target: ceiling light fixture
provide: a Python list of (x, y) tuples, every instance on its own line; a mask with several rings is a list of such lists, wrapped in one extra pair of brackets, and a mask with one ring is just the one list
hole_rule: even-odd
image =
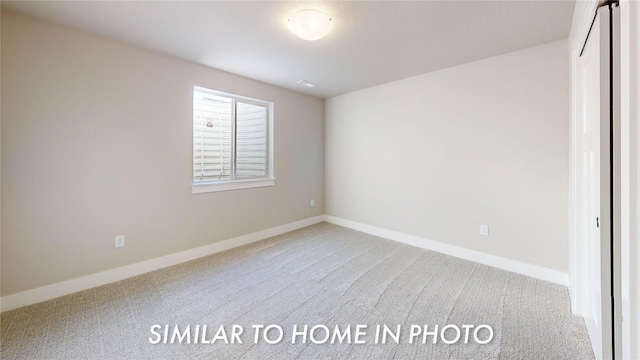
[(331, 31), (333, 26), (332, 19), (327, 15), (321, 12), (313, 10), (303, 10), (295, 14), (288, 19), (289, 29), (295, 35), (305, 40), (312, 41), (320, 39), (327, 35)]
[(311, 88), (311, 87), (315, 87), (316, 85), (312, 83), (305, 80), (300, 80), (296, 82), (297, 84), (305, 86)]

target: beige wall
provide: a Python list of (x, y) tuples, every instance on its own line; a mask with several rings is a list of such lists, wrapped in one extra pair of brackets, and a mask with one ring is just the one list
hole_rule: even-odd
[[(3, 10), (2, 15), (2, 125), (2, 179), (2, 296), (86, 275), (323, 214), (323, 140), (324, 101), (319, 99), (180, 60)], [(191, 195), (191, 94), (193, 84), (275, 102), (275, 187)], [(123, 249), (114, 249), (114, 235), (125, 234), (127, 243)], [(310, 198), (316, 198), (316, 207), (309, 207)]]
[[(418, 76), (328, 99), (325, 108), (325, 189), (326, 214), (354, 221), (561, 271), (567, 273), (568, 241), (569, 67), (567, 41), (559, 41), (542, 46)], [(479, 224), (489, 224), (490, 237), (479, 236)]]

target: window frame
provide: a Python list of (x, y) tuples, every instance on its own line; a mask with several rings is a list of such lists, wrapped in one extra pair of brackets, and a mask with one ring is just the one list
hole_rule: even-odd
[[(273, 146), (274, 142), (273, 122), (274, 104), (267, 101), (229, 93), (201, 86), (193, 86), (191, 102), (192, 107), (191, 118), (192, 124), (191, 135), (192, 139), (191, 144), (191, 184), (192, 194), (233, 190), (274, 186), (276, 179), (274, 176)], [(216, 180), (211, 179), (200, 181), (195, 181), (193, 176), (194, 168), (194, 151), (195, 129), (193, 121), (195, 110), (195, 91), (206, 93), (218, 97), (230, 99), (233, 105), (232, 114), (232, 146), (231, 163), (234, 170), (232, 173), (235, 177), (236, 160), (236, 124), (237, 118), (235, 103), (240, 102), (252, 105), (265, 107), (266, 111), (266, 160), (266, 169), (264, 177), (234, 179)]]

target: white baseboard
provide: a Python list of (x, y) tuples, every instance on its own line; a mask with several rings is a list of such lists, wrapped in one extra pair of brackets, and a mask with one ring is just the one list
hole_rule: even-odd
[(595, 356), (596, 359), (602, 359), (602, 336), (599, 329), (596, 324), (593, 318), (588, 317), (584, 317), (585, 323), (587, 330)]
[(484, 253), (377, 227), (348, 220), (328, 215), (321, 215), (230, 239), (188, 250), (81, 277), (5, 296), (0, 298), (0, 311), (5, 311), (33, 304), (128, 278), (216, 253), (289, 232), (324, 221), (381, 237), (486, 265), (566, 286), (568, 285), (568, 274), (562, 272), (497, 256)]
[(33, 304), (80, 291), (114, 282), (145, 273), (181, 263), (244, 245), (322, 222), (324, 217), (320, 215), (298, 221), (207, 245), (200, 247), (148, 260), (117, 268), (77, 278), (6, 296), (0, 298), (0, 308), (2, 312), (13, 309)]
[(324, 221), (334, 224), (388, 239), (467, 260), (535, 278), (566, 286), (568, 286), (568, 274), (563, 272), (506, 258), (460, 247), (443, 243), (369, 225), (329, 215), (324, 215)]

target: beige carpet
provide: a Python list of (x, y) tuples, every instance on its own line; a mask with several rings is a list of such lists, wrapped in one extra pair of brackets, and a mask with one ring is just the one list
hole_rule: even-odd
[[(4, 313), (0, 316), (1, 359), (348, 359), (593, 359), (583, 319), (571, 315), (567, 288), (561, 286), (394, 242), (333, 225), (322, 223), (247, 246), (89, 290)], [(164, 325), (170, 325), (169, 340), (176, 324), (181, 332), (190, 325), (190, 339), (197, 338), (199, 343), (163, 344)], [(464, 343), (464, 325), (483, 325), (493, 328), (493, 339), (485, 345), (476, 341), (471, 330), (468, 343)], [(460, 341), (447, 345), (438, 334), (436, 345), (430, 335), (425, 343), (416, 330), (425, 326), (428, 331), (450, 325), (443, 338), (450, 342), (456, 338), (456, 328), (463, 330)], [(324, 343), (325, 329), (315, 328), (313, 344), (308, 331), (305, 344), (300, 334), (292, 344), (294, 325), (300, 330), (304, 325), (329, 327), (330, 338)], [(242, 327), (241, 344), (225, 344), (223, 333), (217, 333), (221, 323), (225, 326), (227, 340), (231, 341), (232, 326)], [(397, 342), (389, 335), (385, 344), (375, 334), (376, 325), (387, 325), (395, 336), (398, 324)], [(254, 342), (255, 325), (273, 325), (265, 343), (261, 331), (258, 343)], [(208, 327), (204, 341), (210, 341), (217, 335), (215, 344), (202, 344), (200, 338), (204, 324)], [(480, 342), (490, 338), (488, 328), (482, 328), (477, 335)], [(283, 338), (278, 342), (276, 325), (283, 329)], [(156, 334), (150, 331), (154, 324), (162, 326)], [(366, 326), (360, 329), (365, 335), (356, 336), (357, 325)], [(348, 328), (352, 338), (346, 338)]]

